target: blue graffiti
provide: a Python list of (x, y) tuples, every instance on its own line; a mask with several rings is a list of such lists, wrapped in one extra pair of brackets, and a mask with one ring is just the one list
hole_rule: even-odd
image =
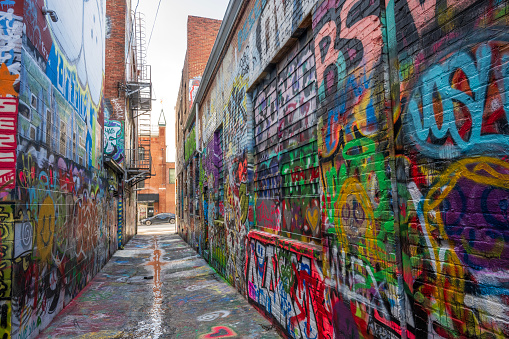
[[(509, 148), (509, 136), (502, 134), (492, 134), (482, 133), (484, 109), (487, 101), (487, 90), (490, 80), (490, 71), (492, 67), (492, 52), (488, 42), (479, 46), (475, 54), (475, 61), (471, 54), (461, 51), (454, 54), (441, 64), (435, 64), (422, 76), (408, 104), (408, 124), (411, 128), (410, 134), (415, 140), (419, 149), (430, 157), (441, 158), (452, 158), (467, 153), (483, 153), (487, 145), (499, 145), (504, 148)], [(468, 133), (460, 133), (459, 126), (455, 112), (455, 105), (462, 104), (468, 109), (471, 117), (471, 126)], [(504, 85), (505, 97), (504, 101), (506, 113), (509, 107), (509, 75), (508, 56), (502, 56), (502, 74)], [(462, 71), (466, 77), (471, 94), (456, 88), (451, 82), (452, 77), (458, 70)], [(441, 105), (442, 112), (435, 112), (438, 101)], [(454, 144), (446, 141), (449, 137)], [(437, 122), (437, 114), (441, 116)]]

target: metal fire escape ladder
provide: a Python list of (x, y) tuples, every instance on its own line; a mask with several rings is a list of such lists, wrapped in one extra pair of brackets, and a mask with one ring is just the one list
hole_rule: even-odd
[(134, 22), (135, 25), (133, 41), (133, 49), (135, 57), (134, 64), (129, 67), (136, 72), (123, 87), (123, 88), (129, 98), (130, 106), (133, 112), (133, 116), (136, 126), (136, 137), (137, 143), (135, 149), (127, 150), (129, 153), (127, 167), (128, 178), (126, 181), (127, 185), (133, 186), (140, 182), (149, 178), (152, 176), (151, 141), (151, 120), (152, 98), (151, 65), (146, 65), (145, 24), (144, 14), (140, 13), (135, 13)]

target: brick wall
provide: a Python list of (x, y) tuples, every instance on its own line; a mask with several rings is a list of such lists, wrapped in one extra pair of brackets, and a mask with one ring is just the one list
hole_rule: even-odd
[(112, 107), (111, 120), (121, 120), (120, 112), (125, 111), (125, 93), (118, 90), (118, 83), (125, 83), (126, 45), (126, 34), (125, 32), (127, 23), (126, 0), (110, 0), (106, 2), (107, 22), (109, 30), (109, 34), (106, 40), (105, 59), (105, 66), (108, 71), (109, 80), (105, 84), (104, 95), (107, 101), (113, 99), (117, 99), (119, 107)]
[[(185, 125), (189, 118), (191, 101), (189, 99), (189, 81), (194, 78), (200, 78), (206, 66), (207, 61), (215, 41), (216, 36), (221, 24), (221, 20), (193, 16), (189, 16), (187, 24), (187, 50), (182, 73), (182, 77), (176, 104), (176, 143), (177, 149), (184, 149)], [(185, 158), (179, 158), (177, 153), (177, 160), (178, 172), (181, 173)]]
[(157, 194), (159, 197), (159, 202), (154, 204), (154, 213), (159, 213), (168, 212), (166, 201), (166, 194), (168, 175), (166, 165), (166, 139), (165, 135), (166, 127), (160, 125), (158, 129), (158, 134), (151, 136), (151, 146), (150, 153), (152, 160), (152, 169), (151, 171), (153, 175), (148, 179), (144, 181), (144, 187), (145, 189), (138, 191), (138, 194)]
[[(198, 200), (197, 171), (200, 165), (199, 161), (193, 162), (197, 138), (199, 145), (201, 140), (201, 125), (196, 122), (185, 131), (186, 123), (190, 119), (191, 109), (190, 91), (196, 95), (198, 87), (190, 88), (190, 80), (195, 79), (191, 85), (199, 85), (201, 76), (206, 66), (207, 61), (215, 41), (216, 36), (222, 21), (194, 16), (189, 16), (187, 26), (187, 50), (182, 73), (182, 77), (176, 107), (176, 119), (177, 175), (182, 184), (182, 188), (177, 199), (177, 209), (186, 210), (185, 219), (180, 220), (179, 225), (201, 225), (201, 221), (195, 222), (194, 218), (200, 218)], [(191, 207), (198, 214), (190, 216)], [(186, 149), (188, 154), (186, 159)]]
[(118, 198), (113, 195), (110, 185), (118, 188), (119, 177), (112, 171), (104, 168), (103, 156), (105, 76), (105, 36), (112, 33), (106, 30), (106, 6), (97, 6), (96, 2), (69, 1), (55, 9), (59, 18), (58, 24), (42, 15), (43, 0), (4, 2), (0, 8), (3, 56), (0, 65), (0, 154), (0, 338), (34, 338), (87, 284), (104, 265), (117, 248)]
[[(508, 307), (506, 288), (509, 257), (507, 230), (509, 191), (509, 130), (508, 115), (509, 51), (505, 34), (509, 20), (507, 1), (364, 1), (277, 1), (251, 0), (243, 6), (201, 102), (199, 119), (194, 128), (201, 128), (202, 152), (192, 154), (177, 187), (183, 205), (178, 232), (232, 284), (287, 335), (296, 338), (507, 338)], [(183, 144), (177, 150), (180, 160), (186, 151)]]
[(175, 168), (175, 162), (166, 162), (166, 139), (165, 134), (166, 130), (166, 126), (159, 126), (158, 135), (152, 136), (151, 141), (152, 170), (153, 176), (144, 181), (145, 189), (138, 191), (138, 194), (158, 194), (159, 198), (159, 202), (154, 203), (154, 213), (176, 213), (175, 184), (169, 184), (169, 168)]
[[(107, 0), (106, 5), (106, 15), (105, 28), (106, 32), (105, 51), (105, 68), (107, 76), (104, 89), (105, 133), (105, 144), (111, 143), (109, 148), (105, 146), (105, 156), (114, 160), (122, 167), (126, 168), (128, 155), (125, 150), (133, 150), (136, 146), (136, 135), (132, 133), (136, 128), (134, 119), (129, 107), (126, 92), (118, 86), (125, 86), (126, 82), (132, 79), (135, 73), (133, 48), (136, 43), (133, 39), (132, 25), (130, 9), (130, 1), (122, 0)], [(121, 187), (121, 200), (119, 206), (119, 226), (118, 238), (120, 244), (127, 242), (136, 232), (136, 192), (128, 192)], [(113, 142), (110, 134), (111, 128), (118, 134)]]
[(193, 16), (188, 16), (187, 43), (188, 65), (188, 78), (190, 79), (197, 76), (201, 76), (204, 70), (214, 43), (222, 21), (208, 18)]

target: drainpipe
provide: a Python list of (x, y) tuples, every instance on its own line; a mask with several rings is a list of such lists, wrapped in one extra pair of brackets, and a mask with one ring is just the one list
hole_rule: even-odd
[(200, 103), (196, 102), (195, 109), (195, 128), (197, 132), (195, 133), (196, 145), (196, 150), (201, 156), (202, 151), (201, 150), (201, 146), (199, 143), (199, 133), (201, 133), (200, 129), (198, 128), (200, 127), (198, 117), (199, 119), (199, 104)]

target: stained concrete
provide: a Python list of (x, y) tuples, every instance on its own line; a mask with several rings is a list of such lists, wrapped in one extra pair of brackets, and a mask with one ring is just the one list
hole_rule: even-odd
[(124, 250), (117, 251), (110, 261), (82, 292), (56, 317), (47, 329), (40, 334), (38, 338), (248, 338), (280, 338), (269, 322), (261, 315), (233, 288), (229, 285), (193, 250), (176, 234), (174, 225), (165, 224), (160, 226), (140, 226), (138, 235), (126, 245)]

